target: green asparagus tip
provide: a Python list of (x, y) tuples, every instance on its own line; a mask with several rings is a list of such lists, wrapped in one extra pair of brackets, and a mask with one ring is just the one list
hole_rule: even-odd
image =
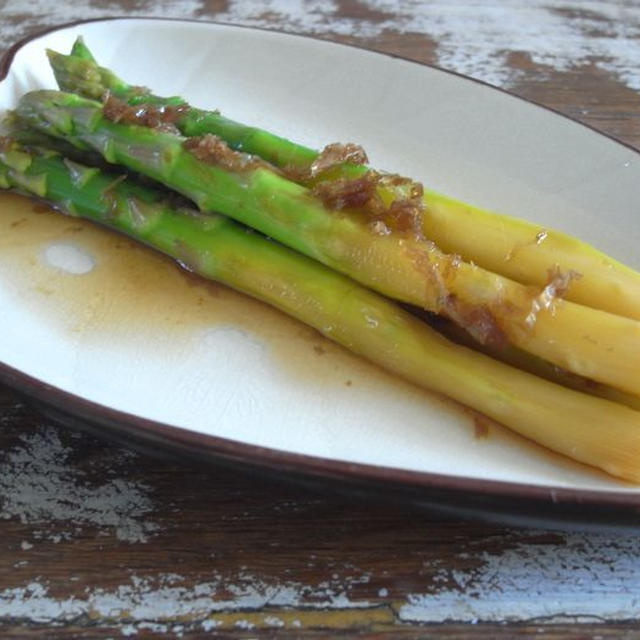
[(78, 36), (73, 45), (70, 54), (72, 56), (84, 59), (95, 63), (95, 59), (88, 47), (86, 45), (82, 36)]

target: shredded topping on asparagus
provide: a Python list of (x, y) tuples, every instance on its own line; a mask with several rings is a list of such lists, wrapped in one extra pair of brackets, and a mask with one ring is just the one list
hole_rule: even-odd
[[(438, 292), (438, 307), (437, 312), (446, 316), (470, 335), (480, 344), (500, 349), (504, 348), (508, 343), (508, 337), (502, 328), (499, 318), (509, 311), (508, 307), (498, 294), (493, 304), (473, 304), (462, 300), (451, 291), (451, 282), (455, 278), (462, 259), (458, 254), (445, 254), (437, 264), (430, 261), (422, 251), (411, 249), (409, 255), (415, 264), (424, 274), (427, 281), (427, 286), (432, 287)], [(427, 240), (432, 250), (436, 250), (436, 245)]]
[(444, 307), (446, 315), (469, 333), (480, 344), (501, 349), (508, 345), (508, 339), (501, 327), (492, 309), (487, 305), (470, 305), (462, 302), (454, 295), (449, 295), (445, 300)]
[(580, 273), (571, 270), (566, 272), (561, 271), (558, 265), (548, 271), (548, 282), (542, 290), (532, 294), (531, 303), (528, 308), (523, 308), (505, 300), (498, 294), (495, 300), (489, 304), (472, 304), (459, 299), (456, 295), (451, 293), (449, 284), (461, 262), (461, 257), (453, 253), (442, 257), (447, 261), (434, 265), (419, 252), (411, 251), (411, 255), (415, 264), (425, 273), (430, 285), (438, 290), (439, 308), (438, 312), (445, 315), (466, 331), (480, 344), (501, 349), (507, 346), (509, 340), (501, 325), (500, 319), (505, 320), (510, 314), (524, 319), (524, 326), (529, 331), (533, 330), (539, 313), (544, 310), (554, 313), (554, 303), (565, 296), (572, 282), (582, 277)]
[(134, 124), (148, 127), (154, 129), (177, 134), (180, 133), (174, 123), (189, 109), (187, 104), (156, 106), (158, 105), (146, 104), (130, 105), (107, 91), (103, 100), (103, 114), (107, 119), (117, 123)]
[(230, 148), (226, 142), (216, 135), (210, 134), (188, 138), (183, 142), (183, 147), (202, 162), (235, 172), (242, 172), (262, 167), (278, 172), (276, 168), (257, 156), (236, 151)]
[[(337, 210), (348, 209), (360, 209), (367, 217), (369, 225), (373, 232), (379, 235), (386, 235), (393, 232), (398, 232), (411, 234), (418, 238), (422, 238), (423, 188), (421, 184), (398, 175), (381, 173), (370, 170), (361, 176), (353, 179), (340, 178), (318, 182), (312, 189), (312, 193), (321, 200), (326, 207)], [(382, 190), (395, 195), (395, 199), (386, 204), (381, 193)]]
[(343, 163), (348, 163), (356, 165), (363, 165), (368, 163), (368, 158), (366, 153), (362, 147), (353, 143), (333, 143), (324, 147), (312, 164), (310, 165), (309, 172), (310, 177), (315, 177), (327, 170)]
[(361, 176), (354, 179), (339, 178), (318, 183), (312, 190), (313, 194), (321, 199), (324, 205), (329, 208), (339, 210), (346, 208), (362, 208), (368, 205), (374, 201), (376, 197), (376, 180), (374, 171), (370, 171)]
[(525, 324), (530, 330), (534, 327), (536, 322), (538, 313), (543, 310), (549, 310), (552, 314), (555, 300), (563, 298), (570, 286), (572, 281), (582, 277), (581, 273), (571, 270), (566, 272), (562, 272), (557, 264), (547, 273), (549, 275), (547, 284), (538, 295), (536, 295), (532, 301), (531, 308), (525, 320)]

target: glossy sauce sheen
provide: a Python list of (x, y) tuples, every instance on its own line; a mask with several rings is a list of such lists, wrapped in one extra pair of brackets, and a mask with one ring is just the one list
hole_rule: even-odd
[[(280, 370), (297, 381), (321, 386), (323, 393), (331, 393), (332, 389), (355, 390), (361, 385), (380, 384), (398, 393), (409, 402), (428, 400), (463, 416), (469, 427), (469, 443), (481, 446), (483, 441), (516, 441), (537, 455), (551, 455), (560, 464), (574, 467), (573, 463), (521, 438), (486, 417), (481, 417), (482, 429), (478, 428), (478, 414), (451, 401), (418, 388), (394, 377), (322, 336), (318, 332), (259, 302), (217, 283), (210, 282), (182, 270), (170, 259), (119, 234), (78, 218), (65, 216), (35, 201), (11, 194), (0, 194), (0, 255), (1, 285), (29, 293), (21, 298), (33, 311), (65, 331), (102, 337), (107, 344), (124, 336), (134, 340), (152, 333), (166, 340), (185, 341), (195, 333), (218, 327), (233, 327), (266, 347)], [(46, 248), (70, 245), (92, 257), (95, 265), (88, 272), (77, 275), (50, 265), (45, 258)]]
[[(31, 293), (23, 298), (36, 314), (46, 314), (47, 320), (73, 332), (101, 334), (107, 339), (125, 334), (132, 337), (151, 331), (180, 340), (197, 331), (223, 326), (236, 328), (268, 347), (270, 356), (287, 372), (299, 379), (302, 375), (309, 383), (352, 387), (366, 379), (378, 379), (406, 390), (408, 394), (423, 393), (412, 385), (398, 380), (322, 336), (316, 331), (259, 301), (254, 300), (223, 285), (205, 280), (177, 267), (174, 261), (119, 234), (78, 218), (63, 215), (33, 200), (10, 194), (0, 194), (0, 261), (4, 282)], [(89, 272), (77, 275), (48, 264), (45, 255), (47, 247), (72, 246), (93, 257), (95, 265)]]

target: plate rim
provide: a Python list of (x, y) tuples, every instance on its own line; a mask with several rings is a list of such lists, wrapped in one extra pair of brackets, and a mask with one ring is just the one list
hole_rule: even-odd
[[(613, 490), (581, 489), (559, 486), (544, 486), (508, 481), (480, 479), (461, 475), (451, 475), (368, 464), (297, 453), (243, 442), (172, 425), (133, 414), (89, 400), (29, 375), (0, 361), (0, 382), (17, 391), (47, 406), (102, 425), (117, 426), (131, 431), (132, 439), (138, 438), (166, 447), (177, 446), (176, 454), (193, 450), (212, 460), (225, 460), (239, 466), (247, 463), (258, 468), (275, 471), (281, 474), (297, 474), (323, 480), (342, 480), (423, 491), (435, 491), (500, 500), (522, 499), (548, 505), (577, 505), (605, 508), (640, 507), (640, 494)], [(6, 79), (17, 54), (24, 46), (51, 33), (91, 23), (114, 21), (155, 21), (198, 24), (273, 33), (288, 37), (314, 40), (336, 46), (348, 47), (426, 67), (476, 83), (552, 113), (639, 155), (640, 150), (633, 146), (555, 109), (464, 74), (402, 56), (379, 51), (357, 44), (336, 42), (327, 38), (287, 32), (283, 30), (198, 19), (178, 19), (155, 16), (105, 16), (66, 22), (35, 31), (12, 44), (0, 58), (0, 84)]]

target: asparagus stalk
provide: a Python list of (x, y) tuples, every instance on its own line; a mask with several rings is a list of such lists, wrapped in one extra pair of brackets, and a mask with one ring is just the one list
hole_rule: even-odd
[(266, 302), (317, 329), (327, 337), (413, 383), (444, 394), (482, 412), (543, 445), (572, 458), (633, 482), (640, 482), (640, 412), (542, 380), (450, 342), (393, 303), (316, 262), (246, 229), (223, 216), (173, 210), (157, 191), (107, 173), (69, 162), (51, 151), (39, 156), (5, 140), (0, 151), (0, 185), (45, 198), (63, 211), (83, 217), (119, 231), (175, 258), (179, 263), (205, 277), (214, 279)]
[(41, 90), (23, 96), (15, 113), (23, 123), (78, 146), (98, 151), (108, 162), (117, 163), (149, 177), (193, 200), (203, 212), (219, 211), (344, 274), (389, 297), (452, 317), (472, 330), (482, 329), (505, 336), (510, 343), (572, 372), (640, 396), (640, 322), (554, 298), (553, 283), (541, 293), (440, 252), (433, 244), (394, 234), (379, 237), (354, 216), (327, 210), (304, 188), (263, 167), (247, 164), (245, 170), (232, 170), (200, 161), (184, 147), (184, 138), (145, 127), (112, 122), (104, 117), (100, 104), (71, 94)]
[(32, 128), (24, 126), (16, 119), (15, 114), (9, 113), (5, 118), (3, 123), (7, 136), (20, 145), (27, 148), (40, 148), (54, 151), (71, 160), (105, 169), (111, 167), (100, 154), (89, 150), (80, 149), (65, 140), (61, 138), (54, 138)]
[[(423, 319), (433, 328), (451, 341), (481, 352), (495, 359), (561, 385), (622, 404), (640, 411), (640, 396), (634, 396), (565, 371), (550, 363), (518, 349), (505, 345), (481, 345), (476, 341), (463, 329), (447, 319), (414, 309), (409, 310)], [(52, 149), (71, 160), (108, 170), (108, 166), (98, 154), (80, 150), (61, 139), (52, 138), (32, 129), (21, 128), (12, 123), (10, 127), (10, 137), (24, 147)]]
[[(427, 189), (425, 193), (422, 220), (424, 233), (444, 251), (459, 254), (463, 259), (522, 283), (545, 287), (550, 267), (557, 265), (562, 270), (571, 270), (581, 274), (581, 278), (573, 283), (566, 296), (570, 300), (640, 321), (640, 274), (583, 242), (557, 231), (545, 229), (523, 220), (483, 210)], [(218, 113), (189, 107), (175, 123), (184, 135), (195, 136), (210, 133), (220, 136), (234, 149), (256, 154), (280, 168), (307, 168), (318, 158), (318, 152), (263, 130), (232, 121)], [(108, 69), (98, 66), (83, 41), (78, 39), (70, 57), (48, 50), (49, 59), (61, 89), (98, 99), (107, 91), (132, 104), (150, 103), (161, 106), (185, 104), (179, 97), (163, 98), (127, 84)], [(368, 168), (346, 163), (326, 177), (334, 179), (339, 176), (355, 179), (362, 176)]]
[(456, 343), (485, 354), (504, 363), (555, 383), (569, 388), (625, 405), (640, 412), (640, 396), (632, 395), (568, 372), (550, 363), (509, 345), (499, 347), (491, 344), (482, 345), (472, 339), (471, 336), (454, 323), (442, 317), (424, 313), (414, 309), (409, 309), (413, 314), (427, 322), (429, 326), (437, 331), (449, 340)]
[[(232, 149), (257, 155), (278, 167), (308, 167), (317, 156), (317, 152), (258, 128), (246, 126), (225, 117), (216, 111), (208, 111), (190, 107), (175, 123), (185, 136), (197, 136), (207, 133), (213, 133), (224, 139)], [(90, 53), (83, 40), (78, 38), (69, 57), (51, 50), (46, 51), (59, 87), (63, 90), (96, 100), (101, 99), (106, 91), (133, 104), (151, 104), (159, 106), (176, 106), (186, 104), (181, 97), (158, 97), (141, 87), (129, 85), (108, 69), (98, 66), (96, 62), (87, 58)]]

